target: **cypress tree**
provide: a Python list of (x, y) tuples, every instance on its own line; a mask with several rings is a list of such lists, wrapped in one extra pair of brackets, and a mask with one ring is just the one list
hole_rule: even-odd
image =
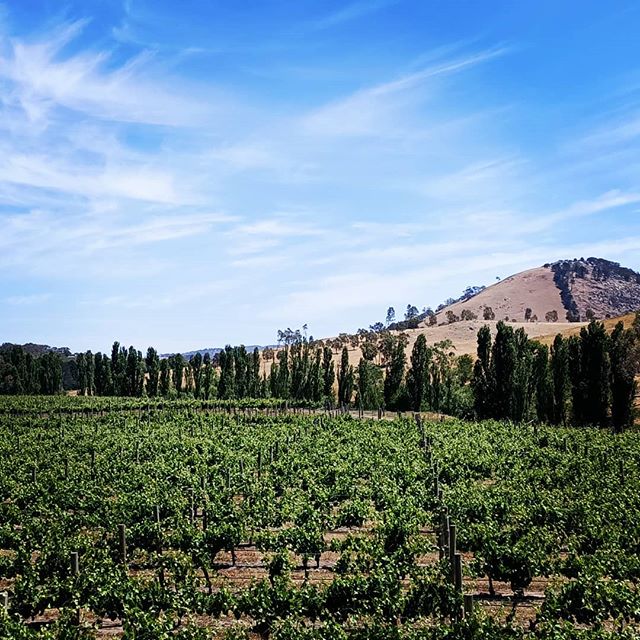
[(402, 402), (401, 397), (401, 393), (406, 364), (406, 357), (404, 341), (396, 339), (390, 353), (390, 357), (384, 382), (384, 402), (385, 406), (392, 409), (399, 408), (398, 405)]

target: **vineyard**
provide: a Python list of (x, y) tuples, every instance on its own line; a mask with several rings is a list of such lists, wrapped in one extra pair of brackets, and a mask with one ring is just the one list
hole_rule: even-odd
[(634, 429), (615, 436), (605, 429), (526, 426), (500, 422), (431, 421), (410, 413), (361, 419), (330, 413), (310, 404), (287, 405), (270, 400), (242, 403), (103, 398), (12, 398), (0, 402), (0, 603), (0, 638), (258, 638), (287, 639), (602, 638), (640, 638), (640, 442)]

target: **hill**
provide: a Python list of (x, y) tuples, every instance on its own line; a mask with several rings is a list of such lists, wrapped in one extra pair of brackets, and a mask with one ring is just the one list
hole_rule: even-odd
[[(403, 321), (390, 325), (391, 329), (402, 329), (408, 340), (407, 353), (409, 353), (419, 334), (424, 334), (429, 345), (450, 340), (452, 351), (457, 355), (476, 354), (478, 329), (487, 324), (495, 335), (497, 321), (508, 320), (514, 329), (522, 327), (530, 337), (550, 345), (558, 333), (569, 335), (579, 332), (591, 317), (605, 320), (609, 331), (620, 317), (629, 325), (633, 320), (635, 311), (640, 309), (640, 274), (617, 263), (599, 258), (581, 258), (550, 263), (515, 274), (491, 286), (469, 288), (461, 299), (441, 308), (432, 316), (424, 313), (409, 322)], [(361, 348), (352, 344), (348, 346), (350, 363), (356, 366), (361, 356)], [(328, 344), (337, 344), (336, 338), (328, 338)]]
[[(194, 355), (199, 354), (204, 357), (207, 353), (212, 358), (222, 351), (224, 347), (215, 347), (211, 348), (206, 348), (182, 353), (181, 355), (188, 360)], [(267, 348), (276, 348), (277, 345), (269, 345), (265, 346), (257, 345), (245, 345), (246, 352), (252, 352), (256, 349), (261, 351)], [(173, 353), (166, 353), (159, 356), (162, 359), (168, 358), (174, 355)]]
[(611, 261), (594, 257), (585, 259), (562, 260), (518, 273), (482, 290), (471, 298), (456, 302), (439, 310), (436, 315), (438, 324), (445, 323), (450, 319), (472, 317), (523, 322), (534, 321), (571, 322), (586, 321), (593, 317), (601, 319), (619, 316), (640, 309), (640, 274)]
[(0, 352), (11, 350), (14, 347), (20, 347), (24, 352), (36, 357), (52, 352), (58, 354), (63, 357), (71, 357), (72, 353), (68, 347), (52, 347), (48, 345), (44, 345), (32, 343), (18, 344), (5, 342), (0, 345)]

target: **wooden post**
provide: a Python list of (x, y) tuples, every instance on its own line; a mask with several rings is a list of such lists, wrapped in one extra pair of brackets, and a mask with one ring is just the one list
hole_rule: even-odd
[(127, 560), (126, 532), (126, 528), (125, 524), (118, 524), (119, 542), (119, 559), (122, 564), (126, 564)]
[(457, 552), (457, 536), (456, 525), (450, 523), (449, 530), (449, 554), (452, 564), (455, 556)]
[(442, 521), (441, 530), (442, 528), (444, 546), (448, 553), (450, 547), (450, 519), (448, 515), (444, 515)]
[(35, 464), (32, 468), (32, 482), (35, 484), (37, 481), (37, 467)]
[(70, 553), (70, 566), (72, 575), (76, 576), (79, 575), (79, 553), (75, 551)]
[(188, 488), (189, 504), (189, 519), (191, 524), (193, 525), (195, 520), (195, 509), (194, 492), (193, 488)]
[(161, 518), (160, 517), (160, 507), (159, 505), (155, 505), (154, 512), (155, 510), (155, 521), (157, 526), (160, 527)]
[(0, 594), (0, 606), (1, 606), (6, 610), (8, 610), (8, 592), (5, 591)]
[(464, 594), (463, 598), (464, 604), (464, 613), (465, 617), (472, 615), (474, 607), (474, 602), (473, 595), (469, 594)]
[(462, 557), (460, 553), (456, 553), (454, 556), (454, 584), (457, 591), (462, 592)]

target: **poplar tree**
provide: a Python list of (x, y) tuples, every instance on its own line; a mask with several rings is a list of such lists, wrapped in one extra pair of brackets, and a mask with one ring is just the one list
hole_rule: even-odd
[(553, 388), (553, 405), (552, 420), (554, 424), (565, 424), (567, 415), (567, 400), (570, 387), (569, 372), (569, 357), (567, 341), (563, 339), (562, 334), (557, 334), (554, 340), (551, 350), (551, 372)]
[(147, 375), (146, 387), (147, 395), (151, 397), (156, 397), (158, 394), (159, 386), (160, 364), (160, 360), (157, 351), (152, 347), (148, 347), (148, 348), (145, 360)]
[(290, 396), (290, 384), (291, 378), (289, 364), (289, 348), (287, 347), (280, 350), (277, 355), (278, 362), (277, 373), (277, 392), (276, 397), (283, 399), (288, 399)]
[(384, 382), (384, 402), (385, 406), (391, 409), (400, 408), (401, 401), (402, 389), (406, 364), (405, 342), (399, 339), (394, 339), (390, 352), (390, 356), (387, 367), (387, 371)]
[(585, 411), (583, 417), (587, 424), (593, 424), (602, 426), (606, 425), (608, 415), (610, 363), (608, 349), (608, 338), (603, 323), (592, 320), (586, 328), (582, 328), (580, 334), (584, 395)]
[(547, 346), (536, 342), (534, 345), (534, 373), (536, 396), (536, 416), (539, 423), (551, 423), (554, 419), (554, 388), (551, 368), (549, 356), (549, 350)]
[(485, 419), (493, 415), (494, 407), (495, 384), (493, 368), (491, 363), (492, 341), (490, 329), (486, 324), (478, 330), (477, 341), (477, 359), (474, 365), (473, 374), (472, 385), (474, 397), (474, 408), (477, 416), (481, 419)]
[(412, 350), (411, 359), (411, 366), (407, 375), (407, 386), (414, 411), (421, 411), (424, 407), (429, 391), (429, 370), (431, 358), (431, 352), (427, 345), (424, 334), (420, 334), (417, 338)]
[(234, 381), (235, 388), (233, 397), (238, 398), (244, 398), (247, 394), (248, 355), (244, 346), (245, 345), (240, 345), (232, 349), (233, 357)]
[(257, 346), (253, 351), (249, 360), (249, 372), (248, 377), (249, 381), (248, 386), (248, 395), (253, 398), (261, 397), (261, 380), (260, 376), (261, 356)]
[(202, 370), (203, 360), (202, 356), (199, 352), (190, 357), (189, 362), (193, 384), (193, 388), (194, 396), (198, 399), (202, 397)]
[(171, 389), (171, 373), (170, 364), (168, 360), (165, 358), (160, 361), (159, 387), (160, 395), (166, 398), (169, 394)]
[(203, 381), (202, 383), (203, 387), (202, 391), (204, 400), (208, 400), (211, 396), (213, 384), (213, 368), (209, 352), (206, 352), (203, 358)]
[(625, 330), (622, 322), (618, 322), (615, 327), (610, 337), (609, 351), (611, 366), (611, 415), (614, 431), (620, 433), (626, 428), (633, 424), (633, 405), (636, 389), (635, 375), (636, 371), (635, 357), (638, 346), (634, 330)]
[(323, 397), (332, 401), (334, 395), (333, 388), (335, 377), (335, 371), (333, 359), (332, 350), (328, 345), (324, 345), (322, 352), (323, 356), (322, 367)]
[(172, 357), (173, 373), (173, 380), (174, 388), (179, 395), (182, 391), (184, 383), (184, 374), (185, 362), (184, 358), (181, 353), (177, 353)]
[(230, 399), (235, 397), (235, 381), (234, 354), (231, 346), (227, 345), (224, 350), (219, 353), (218, 357), (220, 369), (220, 377), (218, 383), (218, 397), (222, 399)]
[(338, 384), (338, 402), (340, 406), (347, 406), (351, 403), (351, 399), (353, 394), (354, 382), (354, 375), (353, 366), (349, 364), (348, 348), (346, 346), (342, 348), (341, 362), (337, 378)]
[(493, 403), (494, 412), (493, 417), (500, 419), (511, 418), (515, 408), (515, 372), (517, 355), (515, 338), (513, 328), (500, 321), (496, 325), (497, 332), (492, 348), (491, 365), (495, 387), (495, 394)]
[(536, 387), (533, 371), (534, 367), (534, 351), (532, 343), (523, 328), (519, 328), (514, 334), (515, 357), (513, 371), (513, 387), (511, 404), (507, 417), (517, 423), (529, 419)]
[(359, 408), (364, 409), (376, 409), (381, 406), (384, 398), (383, 393), (383, 388), (382, 371), (375, 365), (364, 357), (362, 357), (359, 362), (357, 370), (357, 392), (356, 401)]
[(88, 386), (86, 361), (84, 353), (79, 353), (76, 358), (76, 364), (78, 375), (78, 379), (79, 389), (80, 395), (86, 395)]

